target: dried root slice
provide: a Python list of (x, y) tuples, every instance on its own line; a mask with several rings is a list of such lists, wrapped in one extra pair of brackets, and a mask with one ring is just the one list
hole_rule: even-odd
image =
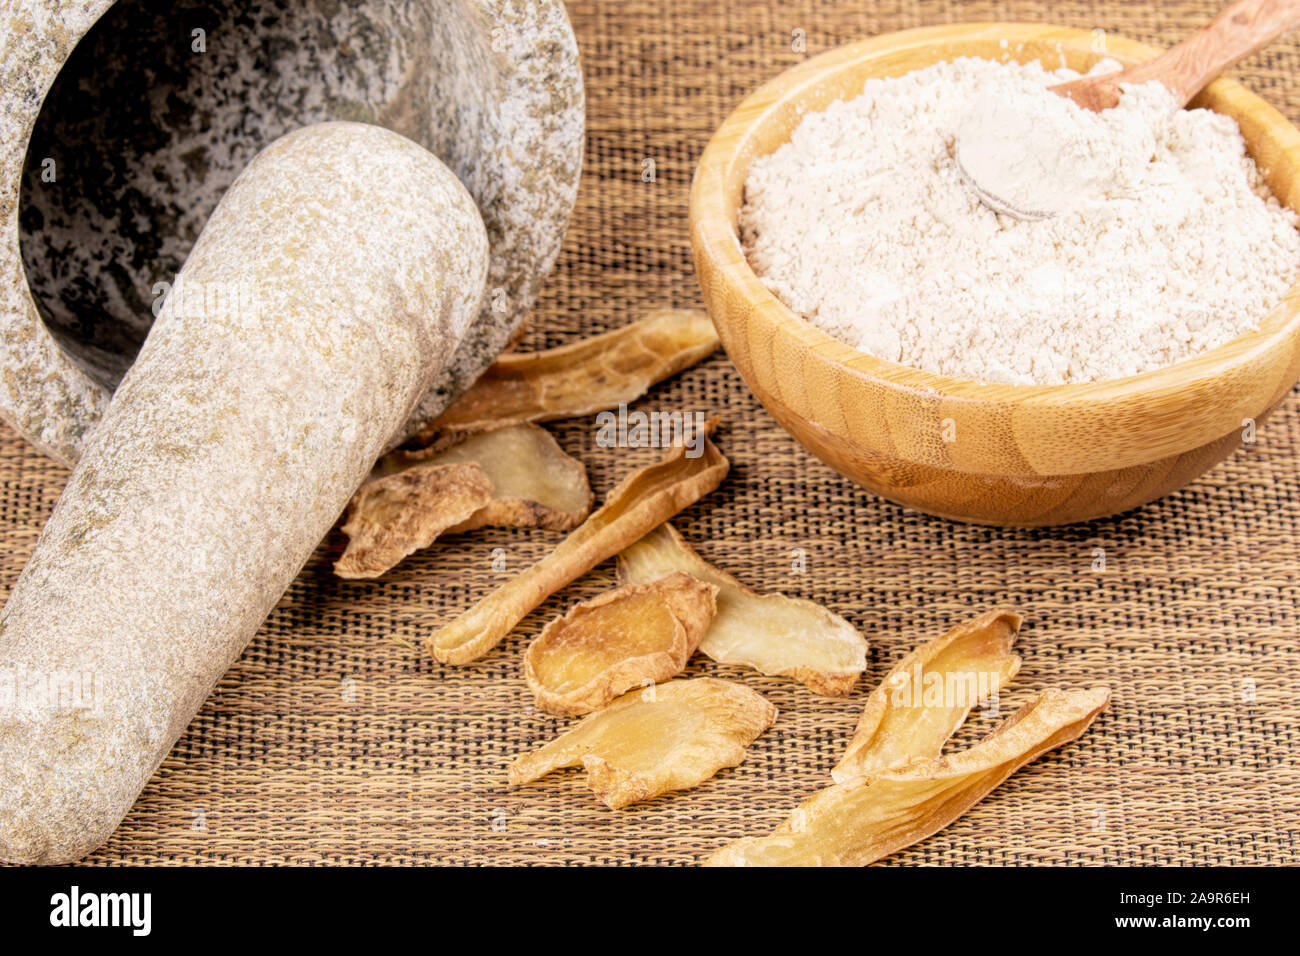
[(1011, 652), (1022, 619), (1011, 611), (997, 610), (983, 614), (905, 655), (870, 696), (845, 754), (831, 774), (837, 783), (907, 763), (911, 759), (938, 757), (946, 741), (963, 724), (972, 707), (995, 698), (1020, 668), (1020, 658)]
[(777, 709), (762, 696), (738, 683), (709, 678), (674, 680), (625, 694), (537, 751), (518, 757), (509, 768), (509, 784), (519, 787), (559, 768), (582, 766), (587, 772), (587, 785), (612, 810), (671, 791), (688, 789), (713, 776), (719, 770), (743, 762), (748, 745), (773, 723)]
[(525, 652), (525, 678), (542, 709), (565, 717), (593, 713), (630, 688), (667, 680), (680, 673), (699, 644), (716, 611), (717, 587), (680, 572), (646, 585), (620, 587), (578, 605), (549, 624)]
[(380, 460), (372, 478), (353, 496), (344, 530), (350, 541), (334, 572), (344, 578), (372, 578), (381, 575), (415, 551), (429, 546), (440, 534), (462, 532), (486, 526), (543, 528), (565, 532), (577, 526), (589, 513), (593, 497), (583, 464), (565, 453), (548, 432), (536, 425), (515, 425), (480, 434), (439, 453), (396, 451)]
[(699, 648), (716, 662), (749, 666), (765, 674), (787, 676), (803, 683), (818, 693), (831, 696), (847, 696), (866, 665), (867, 642), (852, 624), (815, 603), (778, 594), (757, 594), (726, 572), (704, 561), (669, 523), (665, 523), (619, 554), (618, 569), (620, 583), (643, 584), (678, 570), (718, 586), (718, 611)]
[(488, 526), (539, 528), (566, 532), (578, 526), (588, 515), (594, 498), (583, 463), (564, 452), (549, 432), (537, 425), (521, 424), (502, 427), (476, 435), (445, 450), (397, 450), (382, 458), (377, 468), (378, 474), (392, 473), (425, 463), (475, 462), (486, 471), (494, 487), (494, 498), (465, 522), (447, 529), (450, 534)]
[(435, 464), (423, 465), (367, 483), (355, 495), (350, 505), (349, 517), (342, 529), (349, 539), (346, 550), (335, 563), (334, 570), (339, 577), (352, 579), (377, 577), (417, 550), (427, 547), (442, 533), (468, 519), (493, 499), (493, 484), (484, 469), (475, 463)]
[[(631, 473), (608, 494), (607, 501), (550, 554), (484, 598), (473, 607), (426, 639), (426, 646), (439, 662), (464, 665), (490, 651), (530, 612), (558, 590), (717, 487), (727, 473), (729, 462), (708, 439), (697, 435), (703, 444), (702, 453), (693, 458), (686, 455), (686, 445), (676, 445), (661, 461)], [(711, 420), (709, 430), (717, 423)]]
[(413, 439), (416, 443), (442, 446), (456, 437), (511, 423), (536, 422), (585, 416), (638, 399), (654, 384), (702, 360), (718, 348), (718, 336), (706, 314), (698, 310), (659, 309), (628, 325), (566, 346), (530, 354), (510, 354), (500, 357), (458, 401)]
[(786, 822), (768, 837), (742, 839), (722, 848), (706, 860), (706, 866), (863, 866), (928, 837), (952, 823), (1025, 763), (1081, 735), (1109, 701), (1109, 690), (1101, 688), (1083, 691), (1045, 690), (973, 747), (952, 756), (921, 760), (825, 788), (803, 803)]

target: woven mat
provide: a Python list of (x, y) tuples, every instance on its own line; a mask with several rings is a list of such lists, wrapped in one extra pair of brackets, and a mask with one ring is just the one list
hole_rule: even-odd
[[(1176, 496), (1115, 519), (1072, 528), (1025, 532), (958, 526), (886, 504), (829, 471), (775, 426), (721, 354), (653, 392), (643, 407), (718, 411), (726, 423), (718, 442), (734, 464), (725, 485), (677, 522), (703, 553), (753, 585), (819, 600), (856, 622), (872, 640), (871, 666), (854, 699), (824, 700), (796, 685), (697, 660), (688, 673), (733, 676), (771, 697), (781, 715), (743, 763), (694, 790), (619, 812), (606, 811), (569, 771), (515, 792), (504, 787), (507, 758), (555, 734), (565, 722), (536, 712), (518, 670), (521, 650), (547, 619), (612, 582), (605, 566), (542, 606), (507, 643), (470, 669), (441, 668), (416, 649), (421, 637), (499, 582), (491, 556), (500, 547), (515, 571), (543, 555), (557, 538), (546, 532), (489, 531), (449, 539), (374, 583), (340, 583), (328, 570), (343, 541), (335, 531), (189, 728), (96, 863), (688, 863), (732, 838), (765, 832), (825, 780), (857, 718), (861, 697), (904, 651), (989, 605), (1012, 604), (1026, 615), (1013, 704), (1040, 686), (1112, 686), (1114, 703), (1085, 738), (1026, 767), (948, 830), (890, 858), (891, 863), (1295, 863), (1300, 826), (1300, 613), (1296, 558), (1300, 535), (1300, 415), (1293, 397), (1261, 431), (1259, 441)], [(587, 0), (569, 4), (587, 71), (589, 133), (582, 191), (561, 261), (546, 287), (526, 346), (545, 347), (626, 321), (655, 304), (698, 305), (687, 240), (687, 192), (694, 163), (714, 126), (755, 85), (804, 58), (789, 49), (793, 29), (806, 30), (808, 54), (876, 32), (966, 19), (1040, 20), (1107, 29), (1164, 46), (1210, 17), (1218, 3), (666, 2)], [(7, 587), (24, 563), (67, 476), (6, 430), (0, 437), (0, 577)], [(1300, 34), (1238, 69), (1247, 84), (1300, 122)], [(555, 428), (566, 449), (588, 462), (598, 494), (655, 453), (597, 449), (589, 421)], [(795, 548), (806, 553), (806, 572), (793, 571)], [(641, 181), (646, 158), (655, 162), (655, 182)], [(1096, 548), (1105, 551), (1105, 572), (1093, 571)]]

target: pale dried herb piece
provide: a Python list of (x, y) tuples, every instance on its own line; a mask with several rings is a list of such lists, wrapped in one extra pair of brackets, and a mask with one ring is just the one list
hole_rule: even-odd
[(1021, 621), (1019, 614), (1003, 609), (984, 614), (911, 651), (900, 660), (870, 695), (846, 752), (831, 774), (838, 783), (917, 759), (937, 757), (950, 736), (962, 725), (973, 706), (996, 700), (1001, 690), (1020, 668), (1020, 658), (1011, 652)]
[(816, 692), (831, 696), (847, 696), (866, 665), (867, 642), (852, 624), (816, 603), (775, 593), (759, 594), (739, 582), (735, 577), (703, 560), (669, 523), (665, 523), (620, 553), (617, 572), (621, 583), (643, 584), (675, 571), (682, 571), (719, 586), (718, 611), (699, 648), (716, 662), (749, 666), (765, 674), (787, 676), (803, 683)]
[(708, 315), (700, 310), (659, 309), (628, 325), (574, 343), (541, 352), (502, 355), (465, 394), (413, 439), (416, 443), (444, 445), (456, 437), (511, 423), (536, 422), (585, 416), (634, 401), (656, 383), (696, 363), (715, 351), (720, 342)]
[(552, 621), (530, 645), (524, 657), (525, 678), (542, 710), (562, 716), (578, 716), (596, 711), (630, 688), (671, 679), (684, 669), (715, 613), (717, 587), (680, 572), (646, 585), (619, 587), (573, 607), (564, 615)]
[(430, 545), (440, 534), (468, 519), (493, 499), (493, 484), (484, 469), (476, 463), (430, 463), (366, 483), (354, 496), (349, 507), (349, 517), (341, 529), (349, 538), (347, 547), (334, 566), (335, 573), (342, 578), (374, 578), (387, 571), (408, 555)]
[(457, 533), (487, 526), (539, 528), (560, 531), (570, 531), (588, 516), (594, 498), (583, 463), (564, 452), (549, 432), (537, 425), (519, 423), (475, 435), (443, 451), (398, 449), (381, 459), (374, 474), (379, 477), (422, 464), (469, 462), (479, 463), (492, 481), (494, 498), (469, 519), (447, 529), (447, 533)]
[(536, 751), (520, 756), (509, 767), (510, 785), (524, 785), (558, 768), (582, 766), (587, 772), (587, 785), (612, 810), (671, 791), (688, 789), (713, 776), (719, 770), (743, 762), (748, 745), (774, 722), (777, 709), (761, 695), (738, 683), (709, 678), (675, 680), (627, 693), (604, 709), (582, 719), (573, 728)]
[(720, 849), (706, 860), (706, 866), (863, 866), (932, 835), (952, 823), (1024, 764), (1082, 734), (1109, 702), (1109, 690), (1100, 688), (1080, 691), (1044, 690), (972, 748), (950, 756), (923, 759), (830, 786), (814, 795), (794, 811), (789, 819), (769, 836), (739, 840)]
[[(534, 425), (516, 425), (484, 433), (438, 453), (397, 451), (380, 460), (370, 478), (352, 498), (343, 531), (350, 537), (347, 549), (335, 566), (335, 573), (344, 578), (374, 578), (384, 573), (414, 551), (430, 546), (439, 535), (485, 527), (537, 527), (567, 532), (576, 526), (588, 515), (593, 497), (583, 464), (565, 453), (546, 430)], [(470, 503), (478, 506), (466, 514)]]
[[(426, 647), (441, 663), (466, 664), (491, 650), (530, 612), (558, 590), (719, 486), (730, 464), (705, 435), (695, 435), (695, 445), (678, 444), (660, 461), (632, 472), (609, 493), (605, 503), (550, 554), (479, 601), (476, 605), (426, 638)], [(712, 431), (716, 418), (708, 423), (706, 431)], [(698, 454), (693, 457), (687, 453), (692, 446)]]

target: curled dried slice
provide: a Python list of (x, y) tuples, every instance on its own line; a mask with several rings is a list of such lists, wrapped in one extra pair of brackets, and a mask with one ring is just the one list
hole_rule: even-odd
[(468, 520), (446, 530), (451, 534), (481, 527), (535, 527), (561, 531), (572, 530), (589, 514), (593, 498), (584, 465), (564, 451), (549, 432), (534, 424), (512, 425), (475, 435), (443, 451), (399, 449), (382, 458), (377, 467), (377, 475), (393, 473), (424, 463), (476, 462), (485, 470), (493, 484), (494, 498)]
[(950, 736), (962, 725), (973, 706), (994, 700), (1020, 667), (1020, 658), (1011, 652), (1021, 621), (1019, 614), (999, 609), (984, 614), (913, 650), (901, 659), (870, 695), (846, 752), (832, 772), (835, 781), (841, 782), (921, 758), (937, 757)]
[(717, 587), (680, 572), (643, 586), (622, 586), (576, 606), (549, 624), (527, 650), (524, 665), (526, 679), (542, 709), (565, 717), (594, 712), (631, 688), (668, 679), (680, 673), (697, 647), (715, 612)]
[[(565, 532), (575, 527), (588, 515), (593, 498), (584, 466), (563, 451), (548, 432), (536, 425), (515, 425), (480, 434), (439, 453), (396, 451), (380, 460), (370, 480), (353, 496), (343, 530), (350, 538), (347, 550), (334, 567), (337, 574), (349, 578), (374, 578), (384, 573), (412, 552), (429, 546), (440, 534), (462, 532), (485, 526), (543, 528)], [(465, 512), (471, 502), (478, 506)]]
[(561, 588), (717, 487), (728, 471), (728, 461), (706, 436), (696, 436), (698, 456), (688, 455), (689, 444), (678, 444), (660, 461), (631, 473), (610, 492), (605, 503), (546, 557), (480, 600), (477, 604), (427, 638), (425, 645), (438, 661), (460, 665), (477, 659), (497, 645), (527, 614)]
[(511, 786), (525, 785), (558, 768), (581, 766), (587, 771), (587, 785), (612, 810), (670, 791), (688, 789), (713, 776), (719, 769), (739, 765), (744, 759), (748, 745), (774, 722), (777, 710), (764, 697), (738, 683), (709, 678), (671, 681), (625, 694), (608, 707), (581, 720), (575, 727), (540, 749), (517, 758), (508, 769)]
[(358, 491), (349, 506), (349, 517), (341, 529), (349, 538), (347, 547), (333, 567), (337, 575), (348, 579), (377, 577), (417, 550), (427, 547), (443, 532), (468, 519), (493, 499), (493, 484), (484, 469), (475, 463), (438, 464), (433, 462), (369, 482)]
[(718, 348), (718, 336), (706, 314), (698, 310), (659, 309), (626, 326), (565, 346), (531, 354), (507, 354), (498, 359), (463, 396), (414, 439), (417, 443), (442, 445), (455, 437), (510, 423), (535, 422), (584, 416), (636, 400), (656, 383), (702, 360)]
[(781, 827), (768, 836), (742, 839), (722, 848), (705, 861), (708, 866), (863, 866), (928, 837), (952, 823), (1025, 763), (1081, 735), (1109, 701), (1109, 690), (1101, 688), (1083, 691), (1045, 690), (973, 747), (951, 756), (923, 759), (825, 788), (804, 802)]
[(619, 554), (618, 575), (621, 583), (642, 584), (679, 570), (719, 586), (718, 611), (699, 648), (716, 662), (750, 666), (765, 674), (787, 676), (804, 683), (817, 693), (833, 696), (847, 695), (866, 665), (867, 642), (852, 624), (815, 603), (775, 593), (759, 595), (726, 572), (704, 561), (669, 523), (664, 523)]

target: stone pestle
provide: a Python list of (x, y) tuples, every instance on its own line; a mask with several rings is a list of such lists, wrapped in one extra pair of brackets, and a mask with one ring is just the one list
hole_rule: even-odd
[(225, 194), (200, 235), (141, 350), (91, 437), (0, 618), (0, 649), (9, 699), (0, 712), (0, 860), (53, 864), (78, 859), (106, 841), (214, 686), (254, 634), (457, 348), (480, 308), (488, 267), (488, 238), (474, 201), (455, 176), (425, 148), (379, 126), (329, 121), (287, 134), (260, 151)]

